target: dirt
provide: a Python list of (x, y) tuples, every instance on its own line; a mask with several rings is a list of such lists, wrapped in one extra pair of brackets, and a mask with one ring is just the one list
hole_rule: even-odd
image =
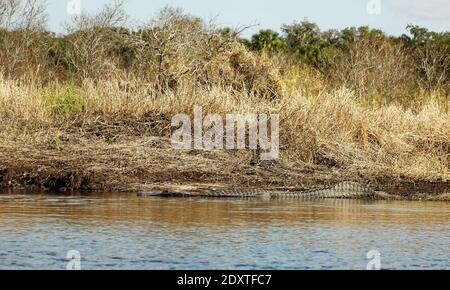
[(371, 182), (377, 190), (405, 196), (420, 195), (428, 199), (450, 200), (448, 194), (450, 187), (450, 181), (430, 181), (384, 176), (369, 177), (324, 164), (314, 164), (292, 163), (282, 159), (271, 162), (255, 162), (255, 154), (250, 151), (177, 151), (172, 149), (167, 139), (148, 136), (112, 143), (99, 140), (81, 140), (67, 142), (58, 149), (43, 143), (30, 145), (19, 143), (0, 144), (0, 189), (12, 189), (32, 191), (49, 191), (65, 194), (77, 192), (125, 192), (147, 190), (169, 189), (196, 192), (204, 190), (228, 188), (263, 188), (284, 190), (317, 188), (344, 180)]

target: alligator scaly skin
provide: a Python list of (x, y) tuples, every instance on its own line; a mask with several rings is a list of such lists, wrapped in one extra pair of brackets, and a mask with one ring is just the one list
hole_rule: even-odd
[(382, 192), (374, 190), (370, 185), (354, 182), (345, 181), (329, 187), (311, 190), (301, 190), (288, 192), (284, 192), (261, 189), (237, 189), (218, 191), (206, 192), (197, 194), (193, 194), (178, 192), (173, 192), (167, 191), (155, 193), (141, 193), (140, 196), (151, 196), (174, 197), (196, 197), (219, 198), (237, 198), (246, 199), (251, 198), (274, 199), (356, 199), (375, 200), (400, 199), (400, 197)]

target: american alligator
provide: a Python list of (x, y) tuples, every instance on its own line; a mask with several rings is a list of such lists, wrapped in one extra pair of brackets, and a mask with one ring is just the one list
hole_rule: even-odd
[(214, 191), (199, 193), (188, 193), (172, 191), (150, 192), (142, 192), (137, 195), (144, 197), (148, 196), (171, 197), (195, 197), (218, 198), (240, 198), (281, 199), (355, 199), (378, 200), (384, 200), (401, 199), (401, 197), (383, 192), (374, 190), (370, 185), (354, 182), (345, 181), (332, 186), (311, 190), (301, 190), (284, 192), (275, 190), (255, 189), (237, 189), (218, 191)]

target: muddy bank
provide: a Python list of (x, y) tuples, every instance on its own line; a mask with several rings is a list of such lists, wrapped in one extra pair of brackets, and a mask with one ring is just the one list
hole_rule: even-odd
[[(207, 175), (196, 172), (181, 172), (174, 178), (174, 172), (158, 172), (143, 174), (139, 177), (133, 176), (121, 176), (121, 183), (111, 181), (111, 177), (104, 172), (89, 172), (82, 169), (71, 169), (41, 170), (30, 167), (26, 168), (4, 169), (0, 170), (0, 191), (5, 190), (35, 192), (43, 191), (64, 194), (98, 192), (136, 192), (142, 190), (158, 190), (171, 189), (176, 191), (199, 192), (214, 189), (247, 188), (259, 188), (283, 190), (289, 191), (295, 188), (309, 189), (318, 188), (345, 180), (351, 180), (367, 182), (369, 181), (356, 178), (340, 178), (336, 175), (334, 178), (320, 179), (317, 174), (301, 176), (295, 183), (301, 183), (300, 187), (296, 187), (293, 183), (254, 181), (246, 180), (242, 178), (235, 177), (233, 182), (231, 182), (232, 177), (223, 177), (224, 181), (220, 181), (220, 178), (212, 178), (211, 174)], [(437, 182), (402, 180), (394, 180), (388, 178), (379, 180), (374, 186), (377, 190), (381, 190), (389, 193), (411, 198), (418, 198), (450, 201), (448, 193), (450, 186), (448, 182)]]
[(429, 199), (449, 200), (450, 181), (415, 180), (407, 177), (373, 176), (364, 175), (364, 172), (353, 172), (344, 168), (338, 168), (330, 166), (289, 162), (283, 159), (269, 162), (260, 162), (252, 151), (183, 151), (173, 150), (167, 140), (157, 137), (145, 137), (111, 144), (102, 142), (77, 143), (73, 142), (58, 150), (46, 145), (0, 144), (0, 188), (9, 190), (46, 191), (56, 192), (64, 194), (76, 192), (91, 192), (95, 191), (112, 192), (166, 189), (182, 190), (192, 192), (215, 189), (245, 187), (289, 190), (301, 188), (306, 189), (317, 188), (344, 180), (349, 180), (372, 183), (377, 190), (405, 196), (419, 196)]

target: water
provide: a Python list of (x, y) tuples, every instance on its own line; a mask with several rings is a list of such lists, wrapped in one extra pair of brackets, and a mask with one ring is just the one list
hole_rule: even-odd
[(66, 255), (69, 250), (77, 250), (81, 255), (81, 269), (321, 269), (365, 269), (369, 261), (366, 256), (369, 251), (376, 250), (380, 253), (380, 264), (383, 269), (450, 269), (450, 204), (435, 202), (396, 202), (328, 201), (321, 202), (178, 199), (141, 198), (130, 195), (79, 196), (62, 197), (45, 195), (20, 196), (15, 195), (0, 195), (0, 269), (65, 269), (68, 262)]

